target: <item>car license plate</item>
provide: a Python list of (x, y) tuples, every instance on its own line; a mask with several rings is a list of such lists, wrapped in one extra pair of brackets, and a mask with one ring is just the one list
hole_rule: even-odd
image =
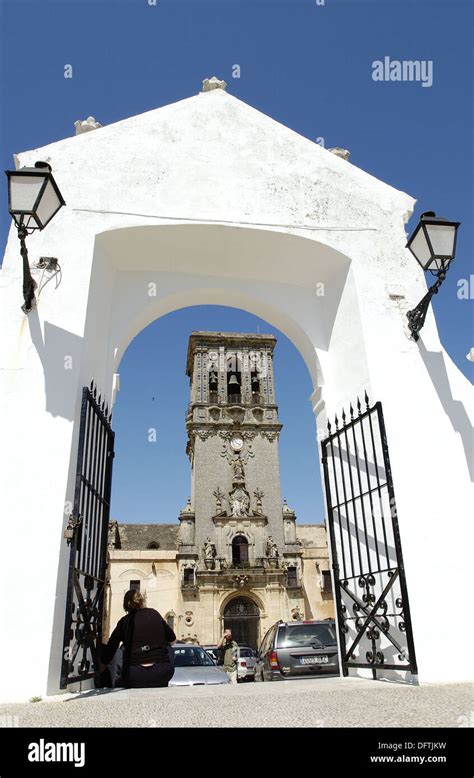
[(301, 658), (301, 663), (306, 665), (311, 664), (319, 664), (328, 663), (328, 656), (324, 655), (320, 655), (322, 656), (302, 657)]

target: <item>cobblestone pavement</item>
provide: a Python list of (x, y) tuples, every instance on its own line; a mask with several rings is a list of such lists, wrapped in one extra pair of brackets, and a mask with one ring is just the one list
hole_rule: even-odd
[(252, 683), (215, 687), (188, 687), (161, 689), (107, 690), (47, 698), (41, 702), (0, 704), (0, 719), (6, 726), (33, 727), (296, 727), (458, 727), (474, 726), (474, 684), (427, 684), (419, 687), (358, 679), (331, 678), (273, 683)]

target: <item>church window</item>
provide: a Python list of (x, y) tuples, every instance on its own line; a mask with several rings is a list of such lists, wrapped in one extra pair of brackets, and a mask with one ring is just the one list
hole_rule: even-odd
[(247, 539), (243, 536), (238, 536), (233, 539), (232, 544), (232, 558), (233, 564), (239, 565), (245, 563), (249, 561), (248, 547), (248, 543)]
[(140, 580), (130, 580), (129, 585), (129, 589), (132, 590), (140, 591)]
[(186, 586), (193, 586), (194, 584), (194, 569), (190, 567), (185, 567), (183, 571), (183, 584)]
[(290, 587), (296, 587), (298, 583), (297, 578), (297, 570), (296, 566), (288, 566), (287, 571), (287, 586)]
[(330, 571), (322, 571), (322, 591), (325, 593), (330, 593), (332, 592), (332, 588)]

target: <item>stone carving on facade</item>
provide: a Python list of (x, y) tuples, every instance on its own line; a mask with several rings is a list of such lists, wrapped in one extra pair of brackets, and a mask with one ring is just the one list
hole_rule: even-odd
[(216, 550), (215, 545), (212, 541), (210, 537), (208, 537), (205, 542), (203, 548), (205, 561), (214, 560), (216, 556)]
[(239, 456), (235, 456), (232, 464), (234, 473), (233, 483), (245, 483), (245, 474), (243, 464), (241, 459)]
[(340, 147), (335, 147), (331, 148), (326, 149), (336, 156), (346, 161), (349, 159), (350, 155), (350, 151), (347, 150)]
[(256, 488), (253, 493), (256, 500), (256, 505), (255, 514), (259, 515), (263, 515), (262, 502), (263, 497), (265, 496), (263, 491), (258, 488)]
[(216, 434), (216, 430), (211, 428), (207, 429), (196, 429), (195, 434), (203, 441), (207, 440), (208, 438), (213, 436)]
[(278, 552), (278, 548), (272, 537), (273, 536), (269, 536), (267, 540), (266, 547), (266, 556), (270, 559), (277, 559), (279, 555)]
[(241, 574), (242, 575), (237, 575), (233, 577), (233, 581), (235, 582), (236, 587), (241, 589), (245, 587), (248, 583), (249, 581), (249, 577)]
[(249, 516), (250, 500), (248, 492), (240, 486), (230, 492), (229, 497), (231, 516), (236, 517), (244, 517)]
[(224, 80), (221, 80), (214, 76), (209, 79), (204, 79), (202, 83), (203, 84), (202, 88), (202, 92), (209, 92), (217, 89), (221, 89), (225, 91), (227, 84)]
[(216, 516), (222, 515), (226, 513), (225, 509), (223, 507), (223, 501), (225, 497), (224, 493), (221, 491), (219, 485), (213, 493), (216, 499)]
[(294, 607), (291, 612), (292, 616), (292, 619), (296, 621), (300, 621), (304, 620), (304, 614), (302, 610), (301, 610), (299, 606)]
[(271, 442), (273, 442), (277, 439), (278, 435), (277, 431), (271, 430), (262, 430), (260, 434)]
[(115, 520), (109, 522), (108, 531), (108, 548), (111, 549), (117, 548), (119, 545), (119, 539), (118, 522)]
[(249, 458), (252, 458), (256, 455), (252, 448), (251, 440), (255, 437), (255, 433), (239, 432), (225, 430), (219, 432), (220, 437), (224, 439), (221, 452), (221, 456), (227, 458), (227, 461), (232, 465), (236, 456), (230, 445), (231, 439), (237, 435), (245, 441), (241, 451), (239, 453), (241, 461), (245, 464), (248, 462)]
[(74, 122), (75, 132), (76, 135), (82, 134), (102, 127), (102, 125), (98, 122), (97, 122), (93, 116), (89, 116), (86, 120), (78, 120)]

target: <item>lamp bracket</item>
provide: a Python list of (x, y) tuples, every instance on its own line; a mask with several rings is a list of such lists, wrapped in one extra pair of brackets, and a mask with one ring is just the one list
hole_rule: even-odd
[(57, 271), (59, 268), (59, 260), (54, 257), (40, 257), (38, 261), (36, 266), (38, 269), (42, 269), (50, 271)]

